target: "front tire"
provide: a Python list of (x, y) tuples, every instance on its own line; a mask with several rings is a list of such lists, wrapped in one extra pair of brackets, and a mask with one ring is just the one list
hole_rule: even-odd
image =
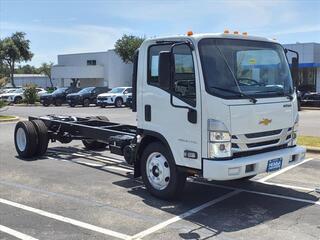
[(17, 104), (21, 102), (22, 101), (22, 97), (15, 97), (14, 100), (14, 104)]
[(123, 103), (123, 102), (122, 98), (118, 97), (120, 98), (116, 98), (115, 101), (115, 107), (120, 108), (122, 107)]
[(183, 190), (186, 179), (186, 174), (178, 171), (171, 153), (162, 143), (158, 142), (153, 142), (146, 147), (142, 154), (141, 159), (141, 172), (143, 181), (148, 191), (153, 195), (159, 198), (167, 200), (173, 199), (180, 195)]

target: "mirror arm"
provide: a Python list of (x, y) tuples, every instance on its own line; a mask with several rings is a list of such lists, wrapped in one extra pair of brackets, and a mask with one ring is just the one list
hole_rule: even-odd
[(286, 48), (285, 51), (286, 55), (288, 53), (286, 52), (291, 52), (295, 54), (296, 54), (297, 59), (299, 62), (299, 53), (296, 51), (289, 49)]

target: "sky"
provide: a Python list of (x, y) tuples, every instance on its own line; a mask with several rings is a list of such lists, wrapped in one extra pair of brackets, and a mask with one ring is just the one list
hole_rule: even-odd
[(43, 62), (52, 62), (57, 63), (57, 55), (71, 53), (105, 51), (114, 47), (115, 41), (125, 34), (147, 37), (181, 34), (191, 30), (195, 33), (212, 33), (222, 32), (226, 29), (233, 31), (248, 32), (249, 35), (257, 35), (277, 39), (280, 43), (313, 42), (320, 42), (320, 0), (260, 0), (196, 0), (192, 1), (186, 0), (106, 0), (0, 0), (0, 39), (6, 37), (17, 31), (23, 31), (31, 42), (31, 50), (34, 54), (33, 58), (28, 64), (38, 66)]

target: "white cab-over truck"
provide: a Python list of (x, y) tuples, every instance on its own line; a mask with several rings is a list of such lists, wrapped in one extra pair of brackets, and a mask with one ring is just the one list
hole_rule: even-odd
[(210, 180), (228, 180), (249, 178), (258, 174), (278, 170), (302, 161), (305, 156), (305, 149), (296, 145), (298, 121), (297, 99), (293, 84), (292, 78), (296, 76), (298, 64), (298, 55), (292, 58), (291, 73), (286, 55), (291, 50), (285, 49), (278, 43), (266, 38), (237, 34), (211, 34), (187, 35), (148, 39), (143, 42), (136, 54), (133, 73), (133, 98), (132, 107), (137, 113), (137, 126), (126, 125), (109, 121), (104, 117), (81, 118), (77, 117), (61, 116), (29, 117), (29, 121), (17, 123), (15, 131), (15, 144), (17, 152), (21, 157), (28, 158), (45, 154), (49, 140), (67, 143), (75, 139), (81, 139), (87, 149), (103, 148), (108, 145), (111, 152), (124, 156), (127, 163), (134, 166), (134, 177), (141, 176), (148, 190), (155, 196), (166, 199), (175, 198), (183, 189), (187, 176), (201, 177)]

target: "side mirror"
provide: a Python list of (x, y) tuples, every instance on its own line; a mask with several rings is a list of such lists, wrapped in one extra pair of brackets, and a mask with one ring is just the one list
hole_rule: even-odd
[(170, 90), (171, 86), (171, 81), (172, 57), (172, 53), (169, 51), (161, 51), (159, 55), (159, 78), (159, 84), (162, 89), (166, 90)]
[(294, 80), (295, 85), (297, 85), (299, 77), (299, 61), (297, 57), (292, 57), (291, 71), (293, 82)]

